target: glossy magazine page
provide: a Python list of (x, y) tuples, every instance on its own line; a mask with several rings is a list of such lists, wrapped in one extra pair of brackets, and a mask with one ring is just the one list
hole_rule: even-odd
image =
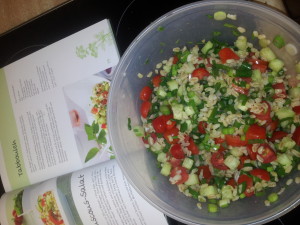
[(87, 168), (31, 186), (4, 194), (0, 201), (0, 220), (1, 224), (16, 225), (31, 225), (56, 224), (65, 225), (124, 224), (159, 224), (161, 225), (168, 224), (164, 215), (142, 198), (133, 188), (128, 182), (117, 163), (116, 160), (112, 160)]
[(119, 55), (111, 28), (108, 20), (103, 20), (97, 23), (21, 59), (5, 67), (0, 70), (0, 120), (1, 125), (0, 138), (0, 157), (1, 163), (0, 168), (1, 178), (6, 192), (77, 170), (110, 159), (113, 155), (106, 133), (106, 123), (105, 110), (108, 90), (113, 68), (119, 62)]

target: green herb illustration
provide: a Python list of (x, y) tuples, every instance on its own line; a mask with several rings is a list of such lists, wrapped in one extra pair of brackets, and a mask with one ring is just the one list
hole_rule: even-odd
[(104, 52), (105, 50), (107, 45), (111, 45), (113, 42), (113, 40), (111, 32), (107, 33), (105, 33), (102, 31), (95, 35), (95, 39), (97, 39), (93, 42), (89, 43), (87, 47), (85, 47), (81, 45), (76, 47), (76, 55), (80, 58), (82, 59), (88, 56), (91, 56), (97, 58), (98, 56), (99, 51), (100, 47)]
[(99, 129), (99, 124), (95, 123), (95, 121), (93, 121), (92, 125), (86, 124), (85, 125), (85, 131), (88, 137), (88, 140), (94, 140), (99, 144), (99, 148), (95, 147), (89, 150), (88, 154), (86, 155), (85, 162), (87, 162), (96, 156), (97, 154), (103, 146), (103, 145), (107, 144), (106, 133), (106, 132), (103, 128), (99, 133), (100, 127)]

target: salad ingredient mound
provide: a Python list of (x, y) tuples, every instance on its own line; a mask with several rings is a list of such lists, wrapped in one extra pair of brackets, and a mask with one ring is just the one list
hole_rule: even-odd
[[(143, 126), (138, 132), (138, 136), (142, 136), (146, 148), (155, 154), (161, 168), (161, 174), (168, 177), (171, 183), (178, 186), (179, 190), (185, 195), (199, 200), (198, 207), (201, 208), (201, 202), (208, 202), (208, 211), (213, 212), (218, 211), (218, 207), (226, 207), (233, 201), (247, 197), (264, 195), (266, 189), (275, 187), (279, 179), (283, 177), (299, 166), (300, 148), (300, 86), (298, 82), (293, 88), (289, 86), (288, 81), (291, 76), (287, 74), (282, 60), (278, 58), (268, 46), (260, 49), (255, 49), (245, 36), (239, 36), (232, 46), (214, 39), (204, 42), (202, 46), (197, 45), (190, 49), (186, 47), (173, 49), (173, 56), (157, 65), (156, 74), (148, 85), (142, 88), (140, 94), (141, 106), (140, 110)], [(278, 193), (273, 193), (269, 199), (268, 204), (278, 200)]]
[(41, 221), (42, 220), (44, 224), (49, 225), (63, 225), (64, 223), (62, 216), (59, 209), (54, 195), (52, 191), (47, 191), (42, 195), (38, 196), (38, 204), (37, 208), (40, 213), (41, 217)]

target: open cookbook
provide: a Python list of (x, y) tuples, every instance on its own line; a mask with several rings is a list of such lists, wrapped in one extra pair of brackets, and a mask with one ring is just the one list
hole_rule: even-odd
[(109, 141), (106, 123), (106, 108), (110, 82), (113, 78), (113, 71), (119, 60), (119, 54), (108, 19), (99, 22), (0, 69), (0, 169), (1, 179), (6, 193), (2, 195), (0, 202), (0, 223), (9, 225), (64, 224), (167, 224), (164, 215), (142, 198), (131, 186), (123, 175), (115, 159), (114, 153)]

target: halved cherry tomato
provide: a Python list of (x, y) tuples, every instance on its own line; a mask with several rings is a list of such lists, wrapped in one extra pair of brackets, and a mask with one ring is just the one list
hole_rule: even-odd
[(200, 166), (198, 167), (198, 171), (197, 172), (198, 176), (202, 175), (202, 176), (206, 181), (206, 183), (209, 183), (211, 178), (212, 178), (212, 175), (210, 171), (209, 166), (205, 165)]
[(247, 144), (247, 141), (241, 140), (241, 137), (237, 135), (225, 135), (225, 139), (227, 144), (231, 146), (237, 147), (244, 146)]
[(241, 184), (244, 182), (246, 183), (246, 189), (244, 193), (247, 197), (249, 197), (253, 195), (254, 193), (255, 192), (251, 190), (253, 186), (253, 182), (252, 178), (245, 174), (243, 174), (239, 176), (238, 181), (238, 182), (236, 183)]
[(207, 122), (203, 121), (200, 121), (198, 124), (198, 131), (202, 134), (206, 134), (206, 130), (205, 130), (207, 127)]
[(276, 140), (280, 140), (288, 135), (288, 133), (283, 131), (277, 131), (273, 132), (273, 133), (271, 138), (268, 138), (268, 141), (273, 142)]
[(96, 114), (98, 112), (98, 108), (94, 107), (91, 109), (91, 113), (94, 114)]
[(229, 185), (231, 185), (234, 189), (236, 186), (236, 180), (235, 182), (234, 178), (232, 178), (228, 180), (226, 184)]
[(273, 132), (277, 129), (279, 122), (278, 120), (270, 120), (266, 122), (265, 126), (267, 131), (269, 132)]
[(270, 177), (269, 173), (265, 170), (260, 168), (256, 168), (252, 170), (249, 173), (253, 176), (257, 177), (262, 180), (269, 181), (270, 181)]
[(262, 140), (266, 139), (266, 129), (263, 127), (256, 124), (254, 124), (250, 126), (247, 131), (245, 137), (246, 135), (246, 140), (249, 141), (247, 140), (260, 139), (264, 139)]
[(240, 157), (239, 161), (240, 159), (240, 163), (237, 168), (239, 170), (241, 170), (244, 166), (244, 164), (246, 160), (250, 159), (250, 157), (245, 155), (240, 156)]
[(148, 101), (150, 98), (152, 93), (152, 89), (148, 86), (146, 86), (141, 90), (140, 95), (140, 99), (143, 101)]
[(162, 80), (162, 76), (161, 75), (157, 75), (152, 78), (152, 82), (154, 87), (159, 87)]
[[(273, 96), (274, 99), (279, 98), (286, 98), (287, 96), (286, 90), (284, 84), (285, 83), (277, 83), (273, 85), (272, 86), (275, 91), (275, 93)], [(280, 91), (280, 93), (276, 93), (278, 91)]]
[(219, 54), (220, 60), (221, 58), (222, 63), (227, 63), (225, 62), (229, 59), (239, 60), (240, 58), (233, 50), (227, 47), (226, 47), (222, 49), (221, 49), (218, 54)]
[(292, 136), (292, 138), (296, 143), (299, 147), (300, 145), (300, 126), (298, 126), (295, 130)]
[(181, 166), (178, 166), (172, 169), (170, 174), (170, 178), (174, 178), (176, 175), (180, 175), (180, 179), (177, 180), (173, 183), (176, 184), (182, 184), (188, 180), (189, 176), (189, 175), (186, 168), (185, 168)]
[(164, 133), (166, 130), (166, 124), (165, 117), (163, 116), (159, 116), (152, 121), (152, 125), (154, 129), (157, 133)]
[(255, 153), (252, 149), (253, 145), (252, 144), (248, 144), (250, 145), (247, 145), (247, 151), (249, 156), (251, 160), (256, 160), (257, 158), (257, 154), (256, 150)]
[(141, 115), (144, 119), (145, 118), (147, 117), (152, 105), (151, 102), (147, 101), (143, 101), (145, 102), (142, 102), (140, 109), (141, 113)]
[(296, 106), (292, 108), (296, 115), (299, 115), (300, 113), (300, 106)]
[(49, 213), (49, 219), (52, 223), (56, 225), (60, 225), (64, 223), (64, 221), (63, 220), (56, 217), (50, 209), (48, 215)]
[(199, 149), (192, 138), (189, 138), (189, 145), (187, 146), (188, 150), (190, 150), (193, 156), (194, 155), (198, 155), (199, 153)]
[(263, 147), (263, 151), (260, 153), (261, 152), (257, 152), (257, 155), (261, 157), (263, 161), (262, 163), (269, 163), (275, 161), (277, 158), (277, 156), (273, 149), (266, 143), (262, 144), (261, 143), (258, 149), (261, 147)]
[(193, 71), (191, 75), (193, 76), (191, 77), (196, 77), (200, 80), (202, 80), (205, 76), (209, 76), (210, 74), (206, 69), (201, 67), (202, 68), (198, 68)]
[(169, 144), (174, 144), (179, 142), (179, 138), (177, 137), (179, 133), (179, 129), (176, 127), (171, 128), (173, 129), (167, 130), (163, 133), (163, 135), (164, 137)]
[(264, 110), (260, 113), (259, 114), (251, 113), (256, 116), (257, 119), (262, 120), (271, 120), (271, 108), (270, 104), (266, 101), (262, 101), (262, 103), (266, 104), (267, 106), (266, 110)]
[(164, 119), (165, 119), (166, 129), (167, 130), (169, 130), (176, 126), (176, 121), (172, 120), (173, 119), (173, 115), (171, 114), (169, 115), (163, 115)]
[(177, 159), (181, 159), (185, 158), (185, 155), (183, 150), (180, 144), (175, 144), (171, 146), (170, 151), (171, 155)]
[(220, 170), (227, 170), (228, 168), (224, 163), (224, 156), (222, 152), (218, 151), (213, 153), (212, 152), (211, 161), (211, 162), (213, 166), (214, 167)]
[(224, 139), (220, 137), (218, 138), (214, 138), (215, 145), (216, 144), (221, 144), (225, 142), (225, 139)]
[(256, 70), (256, 69), (260, 70), (261, 73), (265, 73), (268, 67), (268, 62), (263, 60), (251, 58), (249, 58), (245, 61), (253, 63), (252, 64), (252, 70)]

